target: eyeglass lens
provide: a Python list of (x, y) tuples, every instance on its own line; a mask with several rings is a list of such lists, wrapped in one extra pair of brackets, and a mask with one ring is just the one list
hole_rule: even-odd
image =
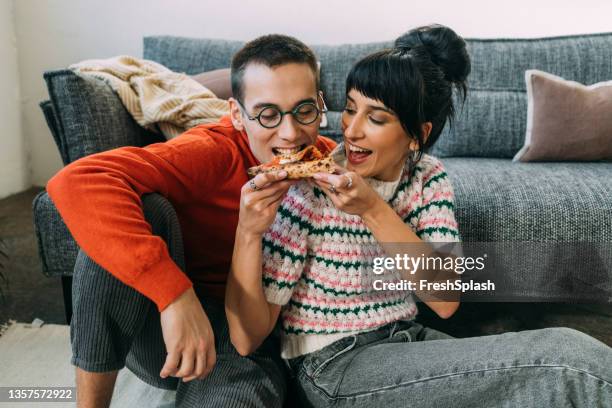
[[(308, 102), (300, 105), (290, 112), (299, 123), (306, 125), (313, 123), (317, 118), (319, 114), (319, 110), (315, 104)], [(270, 128), (278, 126), (282, 120), (283, 115), (278, 108), (270, 106), (263, 109), (258, 116), (258, 119), (261, 125), (265, 127)]]

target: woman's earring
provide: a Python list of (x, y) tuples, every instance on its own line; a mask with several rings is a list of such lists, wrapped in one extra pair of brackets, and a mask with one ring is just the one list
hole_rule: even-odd
[(422, 156), (422, 151), (420, 150), (412, 150), (410, 154), (409, 155), (409, 162), (410, 160), (409, 167), (409, 174), (412, 176), (415, 167), (420, 160)]
[(319, 96), (321, 100), (322, 103), (321, 116), (320, 128), (325, 128), (328, 126), (328, 122), (327, 118), (326, 113), (328, 110), (323, 97), (323, 93), (319, 90)]

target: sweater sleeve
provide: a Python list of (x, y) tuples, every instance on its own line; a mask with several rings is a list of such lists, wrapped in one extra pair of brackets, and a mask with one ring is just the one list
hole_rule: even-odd
[(197, 127), (168, 142), (151, 145), (144, 148), (126, 147), (85, 157), (65, 167), (48, 182), (47, 191), (77, 243), (93, 260), (121, 281), (155, 302), (160, 312), (193, 284), (171, 259), (165, 243), (161, 238), (153, 235), (151, 227), (144, 218), (140, 196), (146, 193), (156, 192), (166, 197), (174, 204), (189, 200), (194, 193), (203, 189), (209, 194), (214, 194), (216, 186), (223, 182), (222, 176), (232, 169), (236, 161), (230, 145), (218, 137), (213, 137)]
[(263, 237), (262, 275), (264, 292), (268, 302), (280, 305), (287, 304), (292, 295), (295, 287), (303, 272), (307, 254), (308, 236), (310, 230), (309, 221), (306, 215), (309, 211), (306, 207), (306, 201), (297, 194), (299, 186), (293, 186), (281, 204), (273, 223)]
[(441, 162), (434, 160), (431, 167), (425, 170), (422, 182), (423, 183), (422, 194), (423, 199), (416, 230), (416, 234), (425, 241), (432, 242), (460, 242), (460, 237), (454, 211), (455, 206), (454, 194), (452, 186), (445, 170)]

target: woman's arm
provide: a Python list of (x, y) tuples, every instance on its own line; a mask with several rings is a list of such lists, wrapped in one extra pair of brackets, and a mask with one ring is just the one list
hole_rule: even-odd
[(262, 288), (262, 237), (274, 220), (278, 208), (293, 181), (285, 180), (287, 173), (282, 171), (258, 175), (242, 187), (241, 192), (239, 217), (232, 261), (226, 288), (225, 308), (228, 321), (230, 336), (233, 345), (240, 354), (245, 356), (257, 349), (273, 328), (278, 314), (277, 308), (270, 306), (266, 300)]
[(278, 318), (281, 306), (268, 303), (262, 285), (262, 236), (241, 231), (240, 226), (237, 230), (231, 269), (228, 278), (226, 292), (226, 314), (228, 320), (231, 340), (238, 353), (244, 356), (248, 355), (255, 351), (272, 331)]

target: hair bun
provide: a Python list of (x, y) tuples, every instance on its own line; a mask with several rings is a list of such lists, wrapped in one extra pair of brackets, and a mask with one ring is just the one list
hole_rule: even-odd
[(451, 82), (459, 84), (465, 82), (471, 70), (471, 64), (465, 41), (451, 29), (442, 25), (434, 24), (413, 29), (395, 40), (395, 47), (404, 50), (414, 49), (420, 47), (424, 47), (430, 56), (433, 63), (441, 67), (446, 79)]

